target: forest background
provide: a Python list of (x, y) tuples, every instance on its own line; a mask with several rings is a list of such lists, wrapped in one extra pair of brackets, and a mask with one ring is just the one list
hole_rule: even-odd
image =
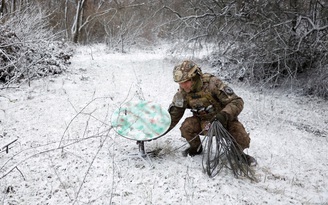
[(182, 0), (178, 1), (170, 0), (76, 0), (50, 0), (46, 1), (38, 0), (1, 0), (0, 11), (0, 50), (0, 80), (7, 86), (14, 82), (28, 81), (33, 78), (64, 71), (73, 52), (67, 51), (67, 42), (88, 45), (98, 43), (105, 43), (109, 50), (121, 52), (128, 52), (130, 48), (135, 47), (144, 48), (157, 45), (161, 42), (170, 42), (172, 46), (171, 52), (191, 51), (206, 48), (213, 50), (211, 54), (201, 59), (213, 67), (219, 67), (228, 71), (230, 80), (246, 81), (253, 85), (258, 85), (270, 87), (288, 87), (307, 95), (313, 95), (328, 98), (328, 2), (324, 0), (310, 0), (306, 1), (296, 0), (234, 0)]
[[(181, 1), (57, 0), (0, 0), (0, 188), (0, 204), (284, 204), (327, 204), (327, 138), (328, 61), (327, 57), (328, 29), (328, 2), (324, 0), (262, 0), (258, 1), (198, 0)], [(155, 169), (149, 169), (142, 160), (128, 158), (129, 154), (137, 150), (135, 144), (111, 132), (110, 114), (131, 96), (140, 99), (155, 99), (165, 107), (170, 104), (172, 98), (164, 93), (174, 93), (178, 86), (172, 82), (172, 67), (186, 56), (194, 60), (205, 70), (224, 78), (245, 101), (245, 108), (240, 117), (252, 134), (252, 145), (248, 153), (258, 160), (259, 164), (256, 168), (257, 183), (250, 183), (243, 179), (236, 179), (225, 170), (213, 180), (205, 177), (201, 167), (202, 159), (198, 157), (183, 158), (178, 151), (186, 144), (184, 140), (177, 138), (180, 134), (178, 127), (164, 137), (146, 144), (148, 149), (160, 151), (154, 161)]]

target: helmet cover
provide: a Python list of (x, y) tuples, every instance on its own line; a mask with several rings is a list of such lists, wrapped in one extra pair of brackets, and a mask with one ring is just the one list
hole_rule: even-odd
[(201, 72), (199, 67), (193, 62), (188, 60), (184, 60), (182, 64), (175, 66), (173, 72), (173, 78), (175, 82), (180, 83), (186, 82), (186, 81), (190, 80), (192, 80), (190, 79), (197, 75), (196, 74)]

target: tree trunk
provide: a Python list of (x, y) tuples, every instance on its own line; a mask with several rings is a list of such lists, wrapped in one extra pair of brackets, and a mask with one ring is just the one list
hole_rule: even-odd
[(16, 10), (16, 0), (12, 0), (11, 3), (11, 12), (17, 11)]
[(292, 18), (292, 30), (295, 34), (297, 27), (296, 29), (297, 23), (297, 15), (298, 11), (297, 4), (297, 0), (290, 0), (290, 5), (293, 17)]
[(75, 20), (74, 21), (72, 29), (72, 36), (73, 34), (72, 40), (75, 44), (76, 43), (78, 42), (80, 26), (81, 24), (81, 17), (83, 9), (83, 7), (85, 0), (79, 0), (78, 3), (76, 10)]
[(68, 28), (68, 15), (67, 17), (68, 13), (68, 0), (66, 0), (65, 3), (64, 18), (64, 23), (66, 38), (69, 39)]
[(0, 16), (5, 15), (3, 14), (7, 12), (6, 6), (6, 4), (5, 0), (3, 0), (1, 1), (0, 10)]

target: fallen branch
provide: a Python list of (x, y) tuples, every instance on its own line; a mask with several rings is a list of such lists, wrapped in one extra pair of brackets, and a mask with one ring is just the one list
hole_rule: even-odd
[(18, 139), (19, 138), (17, 138), (13, 140), (9, 140), (3, 144), (6, 144), (0, 149), (0, 153), (3, 152), (9, 153), (10, 146), (9, 148), (9, 146), (16, 142)]

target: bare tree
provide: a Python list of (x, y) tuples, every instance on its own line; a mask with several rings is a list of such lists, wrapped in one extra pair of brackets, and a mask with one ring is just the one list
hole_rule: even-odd
[(251, 82), (256, 82), (268, 83), (277, 85), (286, 80), (293, 81), (306, 72), (326, 70), (327, 65), (328, 17), (327, 0), (311, 0), (307, 1), (293, 0), (284, 1), (278, 0), (265, 0), (261, 1), (253, 0), (182, 0), (178, 1), (172, 0), (159, 1), (151, 0), (126, 1), (120, 0), (74, 0), (57, 1), (27, 0), (14, 0), (10, 1), (0, 0), (1, 5), (0, 12), (20, 10), (21, 6), (36, 2), (51, 11), (51, 27), (64, 34), (66, 38), (76, 43), (106, 42), (110, 48), (118, 49), (122, 52), (126, 51), (132, 45), (148, 42), (156, 42), (157, 38), (179, 41), (179, 46), (172, 49), (198, 49), (208, 45), (215, 45), (215, 51), (211, 57), (215, 61), (219, 62), (223, 56), (230, 61), (231, 67), (238, 69), (242, 66), (245, 71), (243, 76), (249, 78)]
[(79, 34), (81, 25), (82, 23), (81, 21), (83, 12), (83, 8), (85, 1), (86, 0), (79, 0), (77, 5), (76, 7), (76, 11), (72, 28), (72, 41), (75, 43), (79, 42), (78, 41)]
[[(301, 1), (297, 0), (281, 1), (271, 1), (267, 0), (259, 1), (251, 0), (245, 1), (241, 0), (235, 1), (226, 0), (218, 1), (193, 0), (175, 2), (166, 0), (162, 9), (172, 14), (165, 27), (169, 29), (169, 33), (173, 34), (175, 39), (179, 39), (184, 45), (202, 45), (208, 42), (217, 44), (217, 48), (212, 57), (214, 61), (220, 62), (223, 56), (231, 62), (229, 68), (236, 69), (237, 73), (241, 67), (245, 71), (243, 75), (255, 83), (259, 82), (273, 86), (277, 86), (283, 83), (297, 83), (298, 76), (321, 72), (321, 76), (328, 76), (328, 49), (328, 13), (326, 1), (321, 0)], [(321, 88), (327, 92), (328, 86), (327, 80), (321, 80), (322, 84)], [(300, 85), (308, 84), (304, 82)]]
[(1, 0), (0, 11), (0, 16), (1, 16), (5, 13), (7, 13), (6, 1), (5, 0)]

